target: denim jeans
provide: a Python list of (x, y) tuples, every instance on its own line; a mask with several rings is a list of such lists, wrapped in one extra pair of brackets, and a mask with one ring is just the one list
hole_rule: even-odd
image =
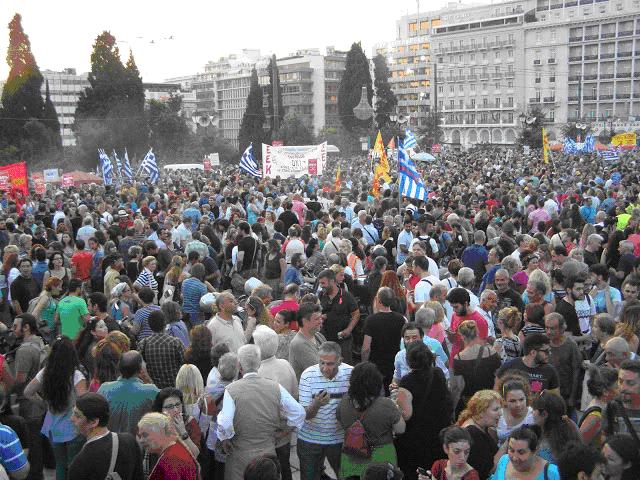
[(297, 452), (300, 464), (300, 480), (319, 480), (324, 467), (324, 459), (327, 458), (331, 467), (338, 477), (340, 469), (340, 463), (342, 448), (342, 443), (325, 445), (306, 442), (298, 437), (297, 442)]
[(80, 451), (85, 441), (84, 437), (78, 435), (76, 438), (68, 442), (54, 443), (52, 441), (52, 446), (56, 463), (56, 480), (66, 480), (69, 466), (74, 458)]

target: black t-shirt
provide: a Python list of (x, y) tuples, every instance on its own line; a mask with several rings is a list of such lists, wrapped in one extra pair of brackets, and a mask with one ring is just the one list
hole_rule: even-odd
[(524, 304), (522, 299), (520, 295), (514, 290), (510, 288), (506, 292), (502, 293), (496, 290), (497, 297), (498, 297), (497, 307), (497, 311), (507, 307), (516, 307), (522, 314), (524, 311)]
[(20, 275), (11, 283), (11, 297), (12, 301), (17, 301), (20, 305), (23, 313), (27, 312), (29, 301), (39, 295), (40, 289), (36, 280), (32, 277), (26, 278)]
[(257, 242), (251, 235), (247, 235), (240, 240), (238, 244), (238, 252), (244, 252), (241, 271), (251, 269), (255, 264), (257, 257), (259, 248)]
[[(96, 440), (87, 442), (71, 462), (67, 479), (72, 480), (89, 480), (105, 478), (109, 469), (112, 451), (112, 439), (110, 434)], [(114, 470), (118, 473), (123, 480), (136, 480), (144, 477), (142, 463), (142, 454), (134, 436), (128, 433), (118, 433), (118, 454)]]
[(394, 366), (394, 360), (399, 348), (401, 337), (401, 331), (406, 321), (403, 316), (394, 312), (380, 312), (368, 316), (365, 321), (363, 334), (371, 337), (371, 347), (369, 360), (376, 365), (384, 376), (392, 375)]
[(600, 257), (597, 253), (591, 252), (585, 249), (583, 252), (584, 263), (585, 263), (589, 266), (599, 263)]
[(555, 303), (556, 305), (555, 312), (562, 315), (566, 323), (566, 331), (570, 332), (573, 336), (581, 336), (581, 331), (578, 316), (574, 306), (563, 299)]
[(285, 210), (277, 219), (282, 221), (284, 225), (284, 230), (285, 234), (287, 233), (289, 228), (293, 225), (299, 223), (299, 220), (297, 216), (293, 211), (289, 210)]
[(306, 203), (307, 208), (312, 211), (316, 214), (321, 211), (322, 207), (322, 206), (319, 202), (315, 201), (310, 201)]
[(546, 364), (538, 365), (532, 368), (529, 367), (524, 363), (522, 358), (517, 358), (505, 363), (498, 371), (496, 375), (499, 379), (507, 370), (517, 370), (528, 375), (532, 394), (538, 394), (544, 390), (551, 390), (559, 387), (559, 382), (558, 375), (555, 369), (552, 365)]
[(322, 309), (322, 313), (326, 315), (321, 332), (328, 341), (338, 341), (337, 334), (348, 326), (351, 321), (351, 313), (358, 309), (357, 303), (354, 296), (340, 288), (338, 292), (332, 300), (328, 295), (321, 293), (320, 298)]

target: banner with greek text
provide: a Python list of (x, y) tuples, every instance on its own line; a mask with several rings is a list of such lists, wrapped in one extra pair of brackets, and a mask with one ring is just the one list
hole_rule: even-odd
[(24, 196), (28, 195), (28, 188), (27, 169), (26, 162), (19, 162), (0, 167), (0, 185), (4, 185), (6, 189), (10, 189), (14, 192), (18, 191), (22, 192)]
[(327, 159), (327, 142), (313, 146), (274, 146), (262, 144), (262, 156), (263, 178), (267, 177), (272, 178), (278, 177), (283, 178), (299, 178), (305, 175), (322, 175)]

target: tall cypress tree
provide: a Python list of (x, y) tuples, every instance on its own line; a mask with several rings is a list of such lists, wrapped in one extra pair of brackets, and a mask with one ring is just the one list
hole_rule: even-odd
[[(274, 133), (279, 129), (283, 122), (285, 116), (282, 95), (282, 91), (279, 77), (279, 73), (275, 53), (271, 58), (267, 69), (269, 80), (267, 95), (268, 101), (268, 114), (270, 130), (272, 138)], [(277, 106), (278, 114), (277, 119), (274, 110), (274, 91), (278, 97)]]
[(21, 141), (28, 137), (24, 129), (25, 124), (32, 119), (42, 119), (44, 103), (41, 94), (43, 78), (32, 53), (28, 36), (24, 33), (21, 23), (21, 15), (16, 13), (8, 25), (9, 31), (9, 44), (7, 56), (7, 62), (10, 68), (9, 74), (2, 93), (2, 109), (0, 117), (0, 142), (6, 146), (11, 145), (20, 148)]
[(378, 54), (374, 59), (374, 83), (376, 95), (375, 115), (377, 126), (381, 129), (388, 125), (390, 121), (389, 116), (394, 113), (397, 105), (397, 99), (390, 86), (388, 81), (389, 75), (389, 71), (387, 66), (385, 56)]
[(338, 97), (338, 110), (342, 125), (349, 131), (359, 128), (363, 128), (370, 125), (370, 120), (361, 121), (355, 117), (353, 111), (354, 107), (358, 105), (361, 97), (362, 85), (366, 86), (367, 90), (367, 96), (370, 104), (373, 96), (373, 92), (370, 72), (367, 58), (363, 51), (360, 43), (353, 43), (347, 55), (346, 62), (345, 71), (339, 86)]
[(124, 121), (119, 122), (121, 134), (118, 139), (122, 147), (126, 146), (129, 150), (141, 154), (146, 153), (141, 150), (146, 149), (149, 135), (148, 125), (145, 121), (145, 94), (141, 76), (135, 61), (132, 51), (130, 51), (128, 60), (125, 66), (124, 77), (124, 101), (126, 102), (123, 109), (124, 113)]
[(263, 93), (258, 81), (257, 71), (254, 67), (251, 73), (250, 88), (247, 100), (247, 105), (242, 120), (238, 137), (239, 145), (239, 149), (241, 153), (245, 150), (249, 143), (253, 142), (254, 147), (253, 152), (255, 158), (261, 158), (261, 145), (265, 136), (264, 128), (265, 116), (263, 106)]
[(46, 92), (43, 111), (43, 122), (50, 131), (51, 141), (51, 146), (60, 149), (62, 146), (62, 140), (60, 132), (60, 124), (55, 107), (50, 97), (49, 83), (47, 79), (46, 84)]

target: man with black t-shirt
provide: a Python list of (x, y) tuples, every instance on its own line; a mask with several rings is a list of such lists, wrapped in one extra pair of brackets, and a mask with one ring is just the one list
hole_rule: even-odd
[(242, 267), (237, 269), (240, 272), (248, 270), (256, 267), (256, 262), (259, 248), (257, 240), (252, 237), (250, 225), (246, 222), (241, 222), (239, 225), (239, 232), (242, 237), (238, 244), (237, 263)]
[(559, 395), (559, 382), (558, 375), (554, 367), (548, 364), (551, 350), (550, 341), (546, 335), (537, 333), (531, 333), (525, 337), (524, 346), (524, 356), (512, 360), (505, 363), (498, 371), (496, 375), (496, 386), (498, 380), (507, 372), (513, 370), (517, 370), (528, 376), (532, 394), (538, 394), (544, 390), (554, 393)]
[(283, 232), (287, 232), (292, 225), (300, 223), (299, 222), (298, 216), (292, 211), (293, 205), (292, 201), (288, 201), (283, 204), (285, 211), (279, 215), (278, 220), (282, 221), (284, 225)]
[(395, 301), (394, 291), (387, 287), (383, 287), (378, 290), (373, 302), (374, 313), (366, 318), (364, 326), (364, 336), (361, 355), (363, 361), (370, 361), (376, 365), (384, 377), (384, 386), (390, 385), (393, 376), (395, 354), (399, 351), (399, 345), (401, 337), (401, 331), (405, 323), (405, 318), (401, 314), (390, 311)]
[(561, 314), (566, 324), (566, 329), (571, 335), (578, 336), (582, 334), (579, 320), (576, 308), (576, 302), (581, 301), (585, 299), (584, 283), (585, 279), (584, 275), (570, 276), (565, 279), (564, 286), (566, 293), (565, 297), (556, 303), (555, 312)]
[(12, 304), (17, 316), (28, 311), (29, 301), (38, 296), (41, 290), (37, 282), (32, 276), (32, 262), (29, 258), (24, 258), (19, 261), (18, 268), (21, 274), (12, 282), (10, 289)]

